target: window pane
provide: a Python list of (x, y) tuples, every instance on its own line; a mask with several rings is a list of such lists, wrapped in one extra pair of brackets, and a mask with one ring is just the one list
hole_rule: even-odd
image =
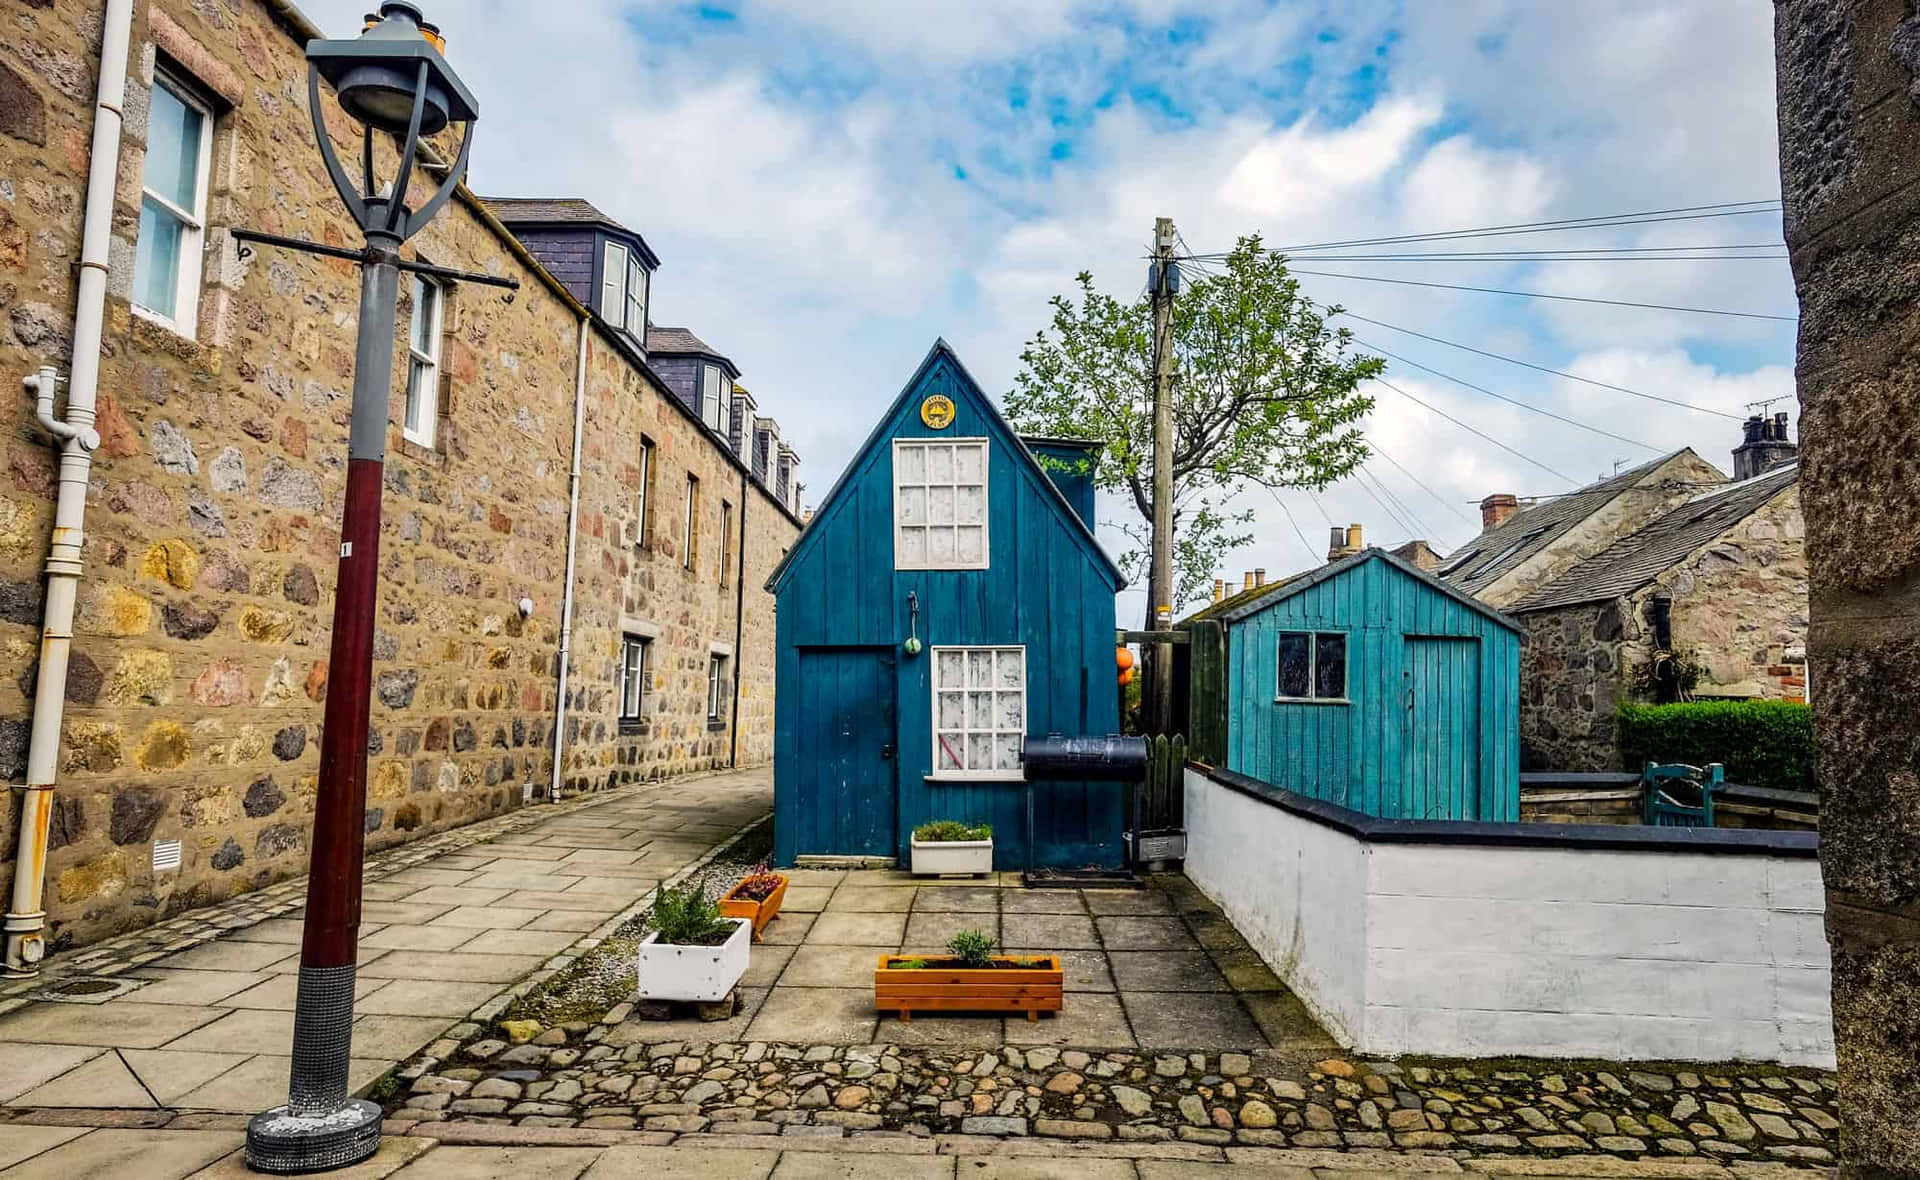
[(437, 356), (437, 351), (433, 337), (433, 322), (436, 317), (436, 305), (438, 298), (438, 288), (416, 276), (413, 280), (413, 309), (410, 338), (411, 347), (416, 351), (429, 356)]
[(1281, 632), (1278, 638), (1278, 696), (1303, 698), (1308, 696), (1310, 691), (1309, 662), (1310, 635), (1302, 632)]
[(902, 565), (910, 567), (918, 567), (928, 565), (927, 536), (925, 528), (915, 527), (903, 527), (900, 536), (900, 545), (899, 560)]
[(980, 565), (985, 563), (985, 552), (984, 529), (979, 526), (957, 528), (956, 533), (956, 558), (959, 563), (967, 565)]
[(927, 489), (927, 509), (929, 522), (936, 524), (954, 524), (955, 491), (950, 487), (936, 487)]
[(603, 287), (600, 314), (614, 327), (625, 326), (623, 317), (626, 294), (626, 279), (627, 253), (623, 247), (608, 243), (605, 248), (603, 260)]
[(927, 490), (920, 487), (903, 487), (899, 493), (899, 519), (902, 524), (916, 525), (926, 523), (927, 519)]
[(965, 652), (945, 650), (939, 653), (937, 661), (937, 683), (943, 687), (962, 687), (965, 683)]
[(965, 722), (964, 694), (957, 692), (941, 692), (939, 696), (939, 710), (937, 724), (943, 730), (964, 728)]
[(998, 685), (1004, 689), (1024, 688), (1024, 652), (1017, 650), (999, 652), (998, 659)]
[(994, 760), (993, 739), (991, 734), (968, 734), (966, 756), (968, 768), (974, 770), (986, 770), (993, 766)]
[(955, 495), (955, 521), (961, 524), (983, 524), (985, 519), (985, 491), (982, 485), (962, 485), (957, 488)]
[(1024, 732), (1024, 701), (1022, 693), (1003, 691), (995, 694), (997, 703), (994, 725), (996, 729), (1019, 733)]
[(938, 567), (951, 566), (955, 559), (955, 541), (952, 529), (947, 527), (928, 529), (928, 554), (926, 564)]
[(200, 112), (188, 106), (165, 85), (156, 85), (152, 91), (149, 118), (148, 150), (144, 168), (144, 186), (190, 213), (197, 213), (199, 155), (204, 118)]
[(644, 269), (636, 258), (629, 262), (626, 298), (627, 307), (626, 324), (628, 330), (638, 335), (643, 333), (646, 321), (647, 276)]
[(142, 307), (170, 318), (175, 317), (179, 265), (184, 227), (173, 215), (149, 200), (143, 200), (135, 267), (135, 300)]
[(1016, 734), (1004, 734), (995, 738), (995, 753), (994, 770), (1013, 771), (1020, 769), (1020, 758), (1021, 736)]
[(968, 697), (968, 717), (967, 724), (970, 729), (985, 730), (991, 729), (993, 725), (993, 694), (989, 692), (971, 692)]
[(927, 480), (931, 483), (953, 483), (953, 464), (952, 447), (945, 444), (927, 447)]
[(906, 446), (898, 449), (896, 453), (897, 468), (896, 475), (896, 483), (903, 484), (924, 482), (925, 454), (924, 448), (917, 446)]
[(963, 768), (964, 735), (953, 732), (936, 733), (935, 752), (936, 767), (941, 770), (957, 770)]
[(1316, 697), (1337, 699), (1346, 697), (1346, 636), (1338, 633), (1319, 633), (1316, 638), (1315, 671), (1315, 686), (1314, 693)]
[(980, 688), (991, 687), (993, 680), (993, 651), (975, 651), (967, 652), (968, 666), (968, 682), (970, 686)]
[(958, 482), (979, 482), (983, 481), (984, 448), (981, 444), (956, 445), (955, 452), (956, 463), (955, 476)]

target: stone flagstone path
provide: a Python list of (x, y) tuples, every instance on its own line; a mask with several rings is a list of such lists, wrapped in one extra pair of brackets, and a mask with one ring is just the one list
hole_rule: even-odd
[[(771, 773), (764, 769), (645, 784), (524, 811), (432, 839), (430, 850), (402, 849), (370, 860), (364, 896), (350, 1083), (363, 1088), (465, 1019), (490, 1019), (515, 983), (562, 967), (645, 901), (658, 882), (696, 865), (771, 809)], [(126, 986), (103, 1001), (79, 1002), (17, 996), (0, 1019), (0, 1117), (25, 1109), (128, 1112), (201, 1112), (243, 1115), (285, 1100), (304, 880), (274, 886), (271, 898), (240, 899), (214, 914), (190, 915), (52, 965), (37, 992), (81, 972)]]

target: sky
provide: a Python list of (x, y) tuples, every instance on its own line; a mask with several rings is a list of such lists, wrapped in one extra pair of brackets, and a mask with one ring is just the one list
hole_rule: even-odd
[[(643, 235), (663, 260), (654, 282), (653, 323), (687, 327), (728, 355), (801, 457), (806, 503), (817, 503), (936, 338), (944, 336), (996, 400), (1013, 385), (1020, 351), (1082, 268), (1123, 298), (1141, 292), (1154, 217), (1170, 216), (1194, 254), (1222, 251), (1255, 231), (1274, 247), (1778, 198), (1770, 5), (1761, 0), (1273, 4), (1248, 0), (563, 0), (431, 0), (426, 9), (482, 108), (469, 183), (484, 196), (582, 196)], [(1372, 544), (1423, 537), (1444, 554), (1479, 532), (1477, 501), (1493, 491), (1546, 496), (1686, 445), (1726, 471), (1749, 402), (1792, 413), (1792, 322), (1515, 297), (1313, 275), (1301, 277), (1308, 296), (1390, 326), (1346, 320), (1369, 352), (1390, 357), (1384, 386), (1368, 422), (1373, 474), (1317, 492), (1250, 493), (1256, 538), (1223, 562), (1224, 578), (1261, 566), (1276, 577), (1323, 561), (1329, 523), (1362, 523)], [(1295, 268), (1780, 316), (1795, 312), (1785, 260), (1306, 262)], [(1442, 243), (1426, 250), (1688, 247), (1779, 243), (1780, 214), (1752, 214)], [(1405, 329), (1735, 417), (1683, 409), (1512, 365), (1399, 330)], [(330, 34), (350, 35), (368, 0), (307, 0), (306, 9)], [(1118, 617), (1131, 625), (1145, 609), (1138, 586), (1122, 593)], [(1607, 433), (1580, 428), (1465, 387), (1453, 378)]]

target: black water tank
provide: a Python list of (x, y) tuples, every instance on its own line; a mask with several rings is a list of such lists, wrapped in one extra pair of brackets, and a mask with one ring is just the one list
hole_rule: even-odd
[(1024, 740), (1021, 757), (1026, 779), (1030, 781), (1064, 780), (1139, 782), (1147, 777), (1148, 756), (1146, 739), (1137, 736), (1067, 737), (1054, 733), (1042, 738), (1029, 737)]

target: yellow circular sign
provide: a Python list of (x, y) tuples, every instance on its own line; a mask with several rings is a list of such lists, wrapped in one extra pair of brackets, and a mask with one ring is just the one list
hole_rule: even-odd
[(954, 420), (956, 412), (954, 402), (945, 395), (933, 395), (924, 400), (920, 409), (920, 415), (924, 424), (931, 429), (940, 430), (947, 428)]

